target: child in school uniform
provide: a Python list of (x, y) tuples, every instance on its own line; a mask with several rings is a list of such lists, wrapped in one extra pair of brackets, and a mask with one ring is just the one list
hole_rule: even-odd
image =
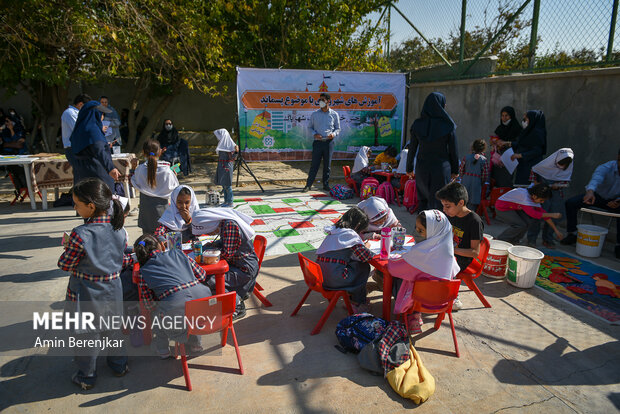
[[(85, 178), (75, 185), (72, 190), (75, 209), (81, 217), (85, 219), (85, 224), (75, 227), (72, 231), (64, 251), (58, 260), (58, 267), (71, 273), (66, 295), (66, 311), (70, 313), (87, 310), (95, 314), (95, 321), (105, 318), (123, 316), (123, 294), (120, 276), (121, 269), (130, 263), (131, 257), (123, 254), (127, 241), (126, 232), (122, 231), (124, 220), (123, 210), (119, 200), (112, 200), (112, 192), (104, 182), (97, 178)], [(88, 353), (74, 356), (79, 370), (72, 376), (72, 381), (85, 390), (93, 388), (97, 377), (96, 370), (97, 357), (100, 351), (98, 347), (88, 348)], [(122, 333), (118, 330), (110, 330), (95, 323), (95, 330), (82, 327), (74, 329), (77, 338), (85, 340), (100, 340), (106, 336), (111, 342), (118, 340), (122, 345)], [(109, 348), (106, 362), (116, 376), (124, 376), (128, 371), (127, 357), (124, 346)], [(112, 206), (112, 214), (107, 213)]]
[(357, 184), (359, 189), (360, 185), (364, 179), (370, 176), (369, 157), (371, 156), (372, 152), (370, 148), (366, 146), (362, 146), (359, 150), (354, 161), (353, 167), (351, 171), (351, 177)]
[(486, 147), (486, 142), (481, 139), (473, 141), (471, 153), (464, 157), (461, 162), (459, 168), (459, 175), (462, 185), (467, 189), (468, 197), (467, 207), (469, 210), (476, 211), (481, 200), (482, 184), (488, 184), (489, 168), (489, 164), (484, 154)]
[(185, 243), (194, 238), (191, 229), (192, 214), (200, 208), (195, 193), (191, 187), (184, 185), (180, 185), (171, 193), (171, 202), (158, 221), (159, 225), (154, 232), (155, 236), (163, 237), (170, 232), (181, 232), (183, 242)]
[[(160, 317), (181, 318), (185, 316), (185, 302), (211, 296), (211, 289), (206, 285), (207, 276), (204, 270), (193, 260), (177, 249), (171, 249), (165, 252), (162, 245), (155, 236), (146, 234), (138, 238), (134, 244), (134, 248), (140, 267), (140, 274), (137, 285), (142, 295), (144, 304), (148, 310), (157, 310), (153, 317)], [(199, 337), (193, 335), (188, 338), (187, 330), (181, 327), (165, 326), (165, 324), (154, 324), (154, 342), (158, 355), (163, 359), (170, 357), (169, 340), (186, 343), (190, 346), (189, 352), (198, 352), (202, 350)]]
[[(468, 197), (468, 193), (465, 187), (461, 183), (453, 182), (445, 186), (436, 193), (436, 198), (442, 203), (443, 211), (446, 215), (452, 227), (454, 244), (454, 253), (457, 263), (461, 269), (465, 269), (470, 265), (474, 258), (478, 256), (480, 251), (480, 245), (484, 236), (484, 225), (482, 220), (478, 214), (467, 207)], [(458, 297), (453, 301), (453, 311), (457, 311), (461, 309), (463, 305)]]
[[(230, 270), (225, 274), (225, 287), (227, 291), (235, 291), (237, 295), (237, 302), (236, 309), (233, 315), (233, 320), (245, 316), (246, 310), (244, 302), (252, 291), (256, 282), (258, 271), (258, 258), (253, 246), (254, 231), (250, 225), (253, 219), (245, 214), (229, 208), (208, 208), (198, 210), (194, 212), (191, 225), (193, 234), (197, 236), (205, 234), (218, 235), (219, 239), (212, 243), (205, 246), (205, 248), (218, 248), (221, 252), (221, 258), (227, 261)], [(209, 282), (210, 289), (215, 290), (215, 282), (212, 277)]]
[(371, 239), (379, 239), (380, 235), (381, 229), (385, 227), (395, 227), (400, 226), (400, 223), (387, 203), (383, 198), (372, 196), (356, 205), (368, 216), (369, 222), (367, 229), (362, 233), (362, 237), (364, 240)]
[[(551, 189), (551, 197), (542, 204), (543, 209), (549, 212), (560, 213), (564, 212), (564, 201), (563, 192), (564, 188), (568, 187), (572, 175), (574, 154), (571, 148), (561, 148), (533, 167), (531, 172), (530, 181), (534, 183), (541, 183), (549, 185)], [(527, 237), (529, 245), (535, 246), (537, 237), (540, 230), (540, 221), (537, 220), (532, 222), (528, 230)], [(550, 226), (545, 221), (542, 234), (543, 245), (548, 248), (554, 248), (553, 232)]]
[(381, 166), (382, 163), (388, 163), (391, 167), (396, 167), (398, 163), (395, 157), (399, 154), (396, 148), (390, 145), (385, 149), (385, 150), (376, 157), (374, 161), (374, 165)]
[(391, 181), (392, 186), (396, 189), (400, 188), (401, 177), (406, 174), (407, 174), (406, 169), (407, 160), (408, 154), (408, 148), (404, 148), (400, 154), (400, 158), (397, 169), (394, 172), (394, 176)]
[[(388, 263), (388, 269), (391, 275), (396, 278), (394, 282), (394, 290), (396, 298), (394, 310), (395, 313), (404, 313), (413, 307), (412, 293), (415, 281), (420, 280), (452, 280), (460, 270), (454, 256), (452, 227), (446, 216), (438, 210), (425, 210), (416, 217), (416, 232), (425, 239), (412, 246), (410, 250), (402, 255), (400, 259), (390, 259)], [(408, 317), (408, 325), (411, 333), (419, 333), (423, 323), (420, 312), (413, 312)]]
[(369, 262), (374, 255), (368, 248), (367, 242), (363, 241), (360, 235), (368, 227), (368, 216), (359, 207), (353, 207), (344, 214), (334, 226), (326, 227), (327, 236), (317, 250), (317, 261), (321, 269), (323, 277), (323, 287), (327, 289), (349, 291), (354, 313), (368, 312), (366, 284), (369, 277), (370, 269)]
[(239, 149), (232, 139), (229, 133), (226, 129), (220, 129), (213, 131), (218, 141), (218, 146), (215, 148), (218, 155), (218, 166), (216, 172), (215, 182), (223, 187), (224, 195), (224, 202), (221, 207), (233, 207), (233, 194), (232, 185), (234, 161), (237, 153)]
[(498, 216), (510, 226), (496, 238), (514, 244), (518, 244), (526, 233), (529, 227), (534, 220), (539, 220), (543, 219), (552, 228), (559, 240), (563, 238), (562, 233), (556, 227), (551, 218), (561, 218), (561, 213), (548, 213), (542, 208), (541, 203), (543, 203), (551, 197), (551, 191), (550, 187), (544, 184), (537, 184), (528, 188), (516, 188), (501, 196), (497, 201), (495, 206)]
[(147, 140), (143, 146), (143, 151), (148, 162), (138, 165), (131, 179), (132, 185), (140, 191), (140, 205), (138, 219), (138, 225), (142, 230), (144, 234), (153, 234), (157, 226), (157, 222), (169, 205), (170, 196), (173, 190), (179, 186), (179, 183), (175, 173), (171, 170), (169, 162), (159, 160), (162, 154), (162, 150), (158, 141), (154, 140)]

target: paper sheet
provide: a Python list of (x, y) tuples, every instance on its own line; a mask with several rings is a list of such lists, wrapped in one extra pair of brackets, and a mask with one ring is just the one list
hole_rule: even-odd
[(514, 153), (513, 149), (511, 148), (510, 148), (504, 152), (501, 156), (501, 160), (504, 165), (510, 174), (512, 174), (516, 168), (518, 164), (518, 160), (511, 160), (511, 157)]

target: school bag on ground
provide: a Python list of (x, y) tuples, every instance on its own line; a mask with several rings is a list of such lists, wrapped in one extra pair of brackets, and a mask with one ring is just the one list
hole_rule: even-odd
[(404, 187), (404, 191), (403, 204), (410, 212), (414, 211), (417, 207), (418, 203), (416, 187), (416, 180), (411, 179), (406, 182)]
[(338, 323), (335, 333), (340, 344), (345, 351), (357, 353), (367, 344), (382, 336), (384, 330), (387, 324), (385, 320), (374, 316), (368, 313), (360, 313), (345, 318)]
[(330, 188), (330, 195), (334, 198), (340, 200), (349, 199), (354, 197), (354, 191), (349, 187), (345, 185), (338, 184)]
[(393, 203), (395, 198), (395, 194), (394, 189), (390, 182), (388, 181), (384, 181), (386, 182), (381, 183), (377, 189), (376, 193), (376, 197), (382, 198), (389, 204)]
[(379, 184), (378, 180), (372, 177), (368, 177), (363, 180), (360, 187), (360, 197), (362, 201), (370, 197), (375, 195)]

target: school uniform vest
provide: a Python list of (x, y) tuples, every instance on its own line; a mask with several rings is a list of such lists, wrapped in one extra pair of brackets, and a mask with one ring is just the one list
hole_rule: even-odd
[(475, 158), (474, 154), (468, 154), (465, 158), (465, 164), (463, 177), (461, 177), (461, 184), (466, 187), (469, 199), (469, 203), (476, 205), (480, 204), (482, 187), (481, 182), (483, 167), (486, 167), (486, 158), (482, 157), (474, 164)]
[(352, 291), (366, 284), (370, 268), (369, 264), (352, 259), (352, 249), (348, 248), (327, 252), (317, 256), (317, 261), (321, 269), (323, 277), (323, 287), (327, 289)]
[(86, 254), (81, 258), (76, 271), (90, 275), (103, 275), (120, 272), (122, 267), (124, 250), (126, 243), (126, 232), (122, 229), (115, 231), (110, 223), (92, 223), (79, 226), (73, 229), (83, 241), (83, 247)]

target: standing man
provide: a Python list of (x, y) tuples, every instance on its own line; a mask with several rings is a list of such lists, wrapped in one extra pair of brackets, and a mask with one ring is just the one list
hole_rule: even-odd
[(101, 96), (100, 101), (101, 105), (112, 111), (109, 113), (104, 113), (104, 122), (109, 122), (108, 129), (105, 133), (106, 140), (113, 146), (118, 146), (122, 145), (122, 142), (120, 132), (121, 121), (117, 111), (109, 104), (109, 98), (106, 96)]
[(320, 165), (321, 159), (323, 159), (323, 189), (330, 192), (329, 181), (331, 162), (334, 146), (333, 139), (340, 133), (340, 123), (338, 113), (329, 108), (330, 95), (326, 93), (321, 93), (318, 101), (320, 109), (311, 114), (310, 127), (313, 133), (314, 138), (312, 154), (312, 162), (306, 185), (301, 192), (307, 192), (310, 188), (314, 181)]
[(71, 148), (71, 144), (70, 137), (75, 125), (79, 111), (85, 103), (93, 99), (89, 95), (81, 94), (75, 97), (73, 104), (66, 109), (61, 116), (61, 130), (63, 147), (64, 147), (67, 160), (72, 167), (74, 166), (73, 155)]

